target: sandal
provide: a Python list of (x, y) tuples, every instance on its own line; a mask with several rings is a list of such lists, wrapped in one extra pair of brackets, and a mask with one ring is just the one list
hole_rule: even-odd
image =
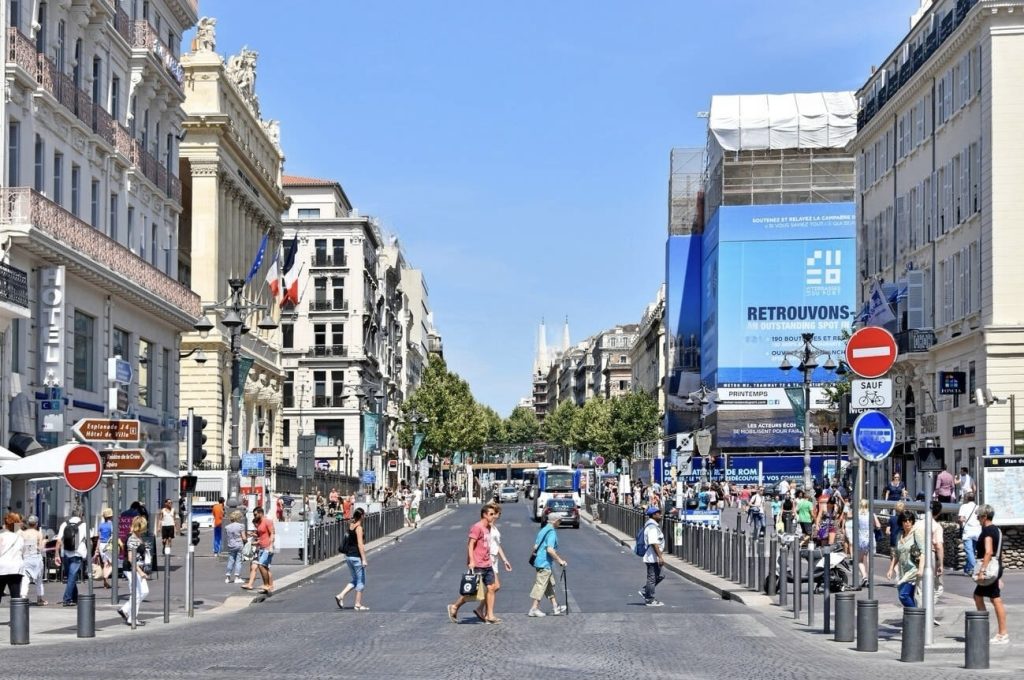
[(246, 590), (252, 591), (254, 589), (253, 586), (247, 585), (241, 585), (240, 588)]
[(334, 598), (337, 604), (338, 608), (343, 610), (344, 608), (344, 599), (337, 595)]
[(370, 608), (366, 606), (362, 605), (355, 605), (353, 610), (360, 611), (369, 611)]
[(486, 623), (487, 621), (486, 617), (482, 614), (481, 614), (479, 610), (474, 610), (473, 612), (479, 621)]
[(490, 618), (483, 620), (487, 624), (491, 624), (493, 625), (502, 623), (502, 619), (495, 617), (494, 618)]
[(451, 623), (458, 623), (457, 610), (455, 610), (453, 605), (448, 605), (446, 608), (448, 617)]

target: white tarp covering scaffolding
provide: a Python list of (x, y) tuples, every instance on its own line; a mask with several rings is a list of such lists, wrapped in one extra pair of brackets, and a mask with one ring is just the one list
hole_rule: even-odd
[(796, 93), (776, 95), (720, 95), (712, 97), (709, 121), (709, 164), (713, 165), (722, 151), (831, 148), (842, 148), (856, 135), (857, 106), (854, 92), (826, 92), (822, 93)]

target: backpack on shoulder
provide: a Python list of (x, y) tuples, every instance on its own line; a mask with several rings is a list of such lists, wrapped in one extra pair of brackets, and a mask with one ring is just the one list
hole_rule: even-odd
[(645, 533), (647, 522), (644, 522), (636, 536), (634, 548), (634, 553), (638, 556), (642, 557), (646, 554), (648, 547), (646, 540)]
[(68, 522), (63, 530), (61, 538), (61, 544), (64, 551), (71, 552), (75, 552), (78, 547), (78, 539), (80, 522)]

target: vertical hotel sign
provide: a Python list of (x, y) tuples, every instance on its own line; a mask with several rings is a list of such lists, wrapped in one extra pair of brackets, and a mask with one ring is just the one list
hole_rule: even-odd
[[(39, 268), (39, 333), (39, 381), (42, 387), (48, 390), (44, 404), (63, 404), (63, 389), (66, 384), (66, 353), (65, 266)], [(41, 427), (37, 428), (43, 433), (62, 433), (64, 429), (63, 408), (41, 410), (40, 417)]]

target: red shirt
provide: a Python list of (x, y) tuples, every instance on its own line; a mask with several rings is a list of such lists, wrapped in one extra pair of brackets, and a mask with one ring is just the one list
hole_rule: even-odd
[(221, 503), (217, 503), (212, 507), (213, 527), (221, 527), (224, 514), (224, 507)]
[(469, 535), (469, 539), (476, 539), (473, 551), (473, 566), (476, 568), (486, 568), (492, 566), (490, 554), (490, 532), (488, 524), (485, 520), (481, 520), (472, 526)]
[(272, 547), (271, 535), (273, 527), (273, 521), (268, 517), (264, 516), (257, 528), (257, 536), (259, 546), (264, 549), (268, 549)]
[(351, 518), (352, 512), (352, 501), (347, 498), (342, 501), (343, 517), (347, 520)]

